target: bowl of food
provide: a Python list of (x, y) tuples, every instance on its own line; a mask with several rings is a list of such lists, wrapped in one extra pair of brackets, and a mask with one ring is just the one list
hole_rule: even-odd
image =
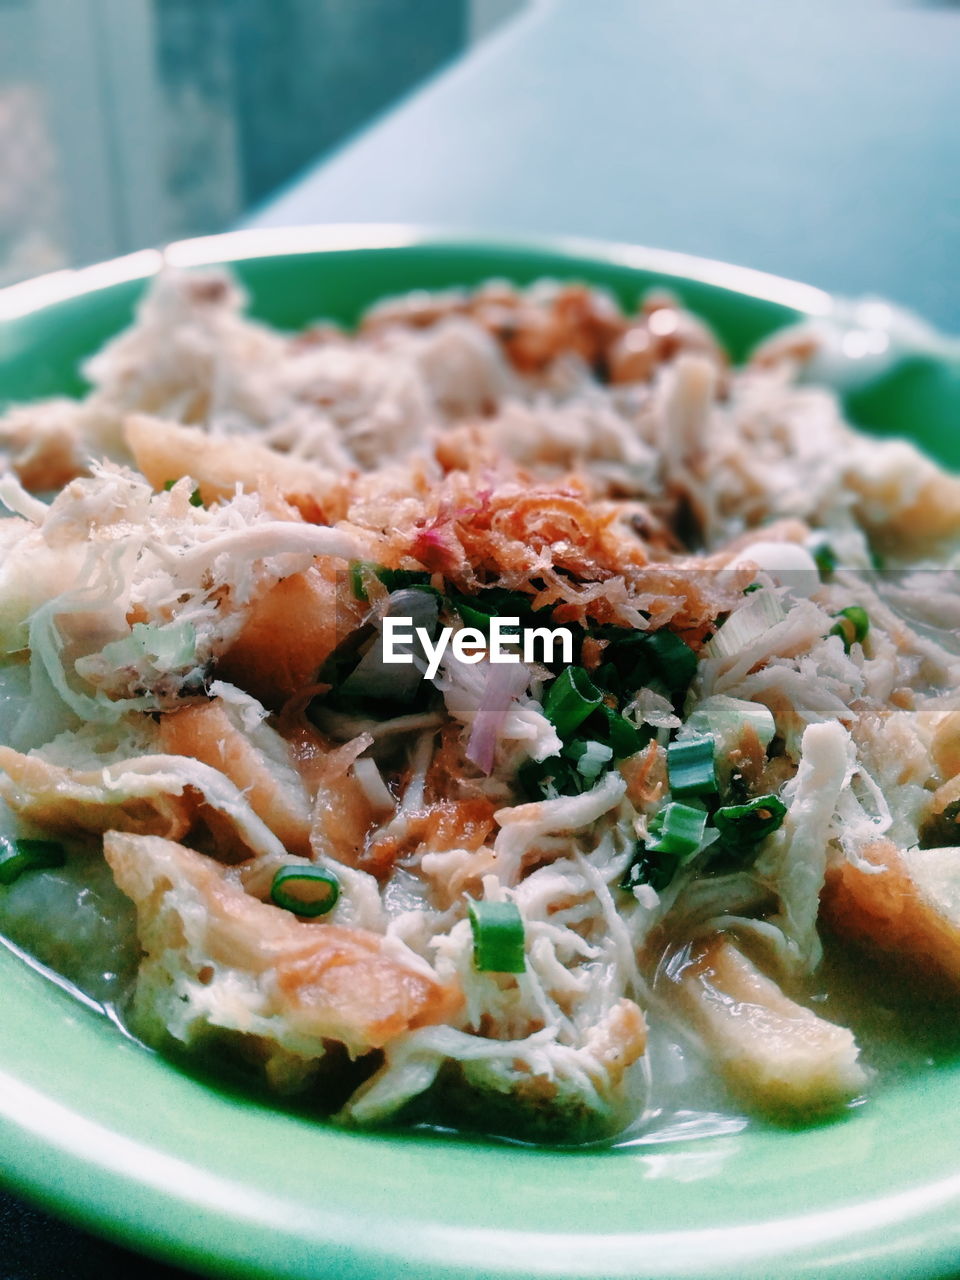
[(960, 1084), (960, 590), (958, 375), (951, 344), (876, 302), (850, 308), (811, 288), (732, 267), (628, 247), (474, 239), (399, 228), (325, 228), (217, 236), (0, 291), (0, 538), (0, 971), (0, 1114), (6, 1182), (99, 1231), (197, 1269), (248, 1276), (742, 1276), (943, 1274), (955, 1260)]

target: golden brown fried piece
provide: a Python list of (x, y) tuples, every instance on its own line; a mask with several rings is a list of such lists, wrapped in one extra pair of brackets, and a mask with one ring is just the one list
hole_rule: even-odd
[(495, 804), (483, 796), (467, 800), (437, 802), (410, 816), (400, 832), (382, 835), (369, 842), (357, 860), (356, 865), (379, 876), (387, 876), (401, 859), (426, 853), (460, 849), (476, 852), (482, 847), (494, 826)]
[(729, 938), (719, 935), (696, 943), (676, 954), (665, 968), (662, 983), (691, 1020), (730, 1087), (752, 1105), (769, 1114), (798, 1117), (833, 1110), (859, 1095), (867, 1081), (851, 1031), (826, 1021), (789, 998), (742, 953)]
[[(262, 1018), (276, 1017), (304, 1045), (312, 1041), (319, 1056), (325, 1038), (343, 1042), (353, 1055), (381, 1046), (407, 1030), (448, 1019), (460, 1003), (460, 992), (394, 957), (379, 934), (320, 921), (302, 921), (290, 912), (249, 896), (219, 863), (171, 841), (109, 832), (103, 850), (119, 887), (137, 906), (139, 938), (145, 953), (138, 980), (137, 1000), (145, 1020), (166, 1023), (165, 1000), (171, 1000), (170, 978), (210, 989), (208, 1016), (217, 1019), (217, 974), (229, 970), (235, 983), (244, 976), (254, 981), (249, 990)], [(242, 1030), (226, 1001), (219, 1024)]]
[(266, 729), (274, 749), (270, 755), (233, 724), (219, 699), (186, 706), (161, 718), (159, 729), (161, 749), (165, 753), (192, 757), (220, 771), (244, 793), (251, 807), (291, 853), (309, 857), (310, 807), (309, 798), (291, 757), (286, 759), (286, 746), (278, 736)]
[(215, 437), (199, 429), (144, 415), (134, 415), (127, 419), (123, 433), (136, 465), (155, 489), (160, 490), (169, 482), (188, 475), (196, 482), (204, 503), (232, 498), (238, 483), (248, 492), (260, 492), (267, 489), (277, 493), (311, 523), (332, 524), (345, 513), (347, 488), (346, 479), (312, 462), (284, 455), (248, 437)]
[(281, 708), (288, 699), (316, 681), (318, 672), (338, 643), (361, 622), (362, 606), (347, 589), (338, 589), (341, 562), (328, 561), (287, 577), (261, 594), (251, 606), (239, 636), (218, 663), (217, 676), (244, 689), (273, 710)]
[(7, 460), (25, 488), (32, 491), (58, 490), (86, 470), (86, 457), (80, 427), (82, 412), (74, 400), (54, 399), (39, 404), (13, 407), (0, 418), (0, 461)]
[(49, 831), (70, 835), (81, 833), (98, 835), (112, 829), (139, 834), (164, 836), (176, 839), (184, 835), (190, 826), (199, 802), (193, 794), (171, 795), (162, 790), (164, 783), (145, 777), (130, 780), (122, 787), (108, 785), (101, 770), (73, 770), (49, 763), (40, 758), (21, 754), (8, 747), (0, 747), (0, 796), (17, 814)]
[(885, 954), (908, 970), (960, 984), (960, 847), (900, 850), (890, 840), (875, 840), (860, 850), (860, 858), (875, 871), (846, 860), (829, 870), (821, 901), (822, 915), (839, 937)]
[(705, 355), (721, 368), (727, 364), (727, 356), (707, 326), (695, 316), (684, 309), (672, 295), (664, 292), (653, 292), (645, 300), (641, 315), (631, 320), (607, 352), (608, 375), (611, 382), (617, 384), (651, 381), (659, 368), (683, 354)]

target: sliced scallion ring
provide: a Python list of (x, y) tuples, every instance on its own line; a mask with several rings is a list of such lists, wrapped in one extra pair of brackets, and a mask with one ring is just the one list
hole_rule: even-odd
[(550, 685), (544, 701), (544, 713), (556, 730), (561, 739), (567, 740), (585, 719), (603, 702), (602, 693), (594, 684), (583, 667), (570, 666), (565, 668)]
[(468, 898), (468, 911), (473, 937), (473, 955), (475, 968), (480, 972), (522, 973), (525, 969), (525, 934), (522, 916), (514, 903), (477, 901)]
[(65, 856), (63, 846), (56, 842), (28, 838), (11, 840), (0, 837), (0, 884), (9, 885), (13, 883), (26, 871), (57, 868), (65, 864)]
[(823, 581), (830, 581), (839, 563), (838, 556), (832, 545), (824, 539), (814, 540), (813, 546), (808, 546)]
[(850, 606), (837, 613), (838, 623), (830, 630), (830, 635), (835, 635), (840, 637), (843, 643), (845, 651), (849, 653), (853, 643), (863, 643), (869, 631), (870, 626), (869, 617), (865, 609), (860, 606)]
[(312, 918), (327, 914), (334, 908), (340, 896), (340, 884), (334, 873), (322, 867), (296, 864), (289, 864), (278, 869), (273, 878), (270, 893), (273, 904), (301, 916)]
[(715, 741), (712, 735), (699, 735), (680, 739), (670, 744), (667, 749), (667, 763), (670, 793), (677, 797), (715, 794), (718, 789), (715, 761)]
[(652, 852), (672, 855), (683, 861), (699, 851), (703, 842), (708, 816), (706, 810), (677, 802), (668, 802), (655, 816), (651, 823), (651, 838), (647, 843), (647, 849)]
[(634, 755), (644, 747), (651, 736), (648, 732), (645, 736), (625, 717), (605, 704), (598, 708), (598, 713), (606, 722), (605, 733), (615, 759), (622, 759)]

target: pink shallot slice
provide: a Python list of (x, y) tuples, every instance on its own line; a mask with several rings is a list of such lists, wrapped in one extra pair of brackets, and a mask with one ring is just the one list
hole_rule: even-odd
[(473, 724), (466, 751), (466, 757), (486, 774), (490, 774), (493, 768), (497, 743), (513, 701), (525, 691), (530, 677), (529, 671), (526, 665), (519, 661), (515, 663), (489, 663), (482, 701)]

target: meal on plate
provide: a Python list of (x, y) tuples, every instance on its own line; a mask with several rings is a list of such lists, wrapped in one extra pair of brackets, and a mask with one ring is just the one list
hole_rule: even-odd
[(291, 336), (244, 317), (240, 292), (224, 273), (165, 273), (154, 282), (133, 325), (88, 362), (89, 395), (11, 407), (0, 420), (0, 683), (0, 928), (11, 944), (111, 1013), (121, 1028), (177, 1059), (242, 1073), (352, 1125), (421, 1124), (562, 1143), (641, 1135), (669, 1117), (750, 1113), (790, 1122), (837, 1112), (883, 1085), (876, 1058), (833, 1013), (823, 945), (853, 956), (850, 974), (903, 971), (930, 993), (960, 985), (960, 483), (903, 441), (869, 439), (844, 423), (834, 394), (809, 382), (817, 340), (801, 327), (772, 337), (736, 369), (710, 331), (667, 293), (650, 293), (629, 313), (603, 291), (548, 282), (389, 298), (366, 313), (355, 333), (324, 323)]

